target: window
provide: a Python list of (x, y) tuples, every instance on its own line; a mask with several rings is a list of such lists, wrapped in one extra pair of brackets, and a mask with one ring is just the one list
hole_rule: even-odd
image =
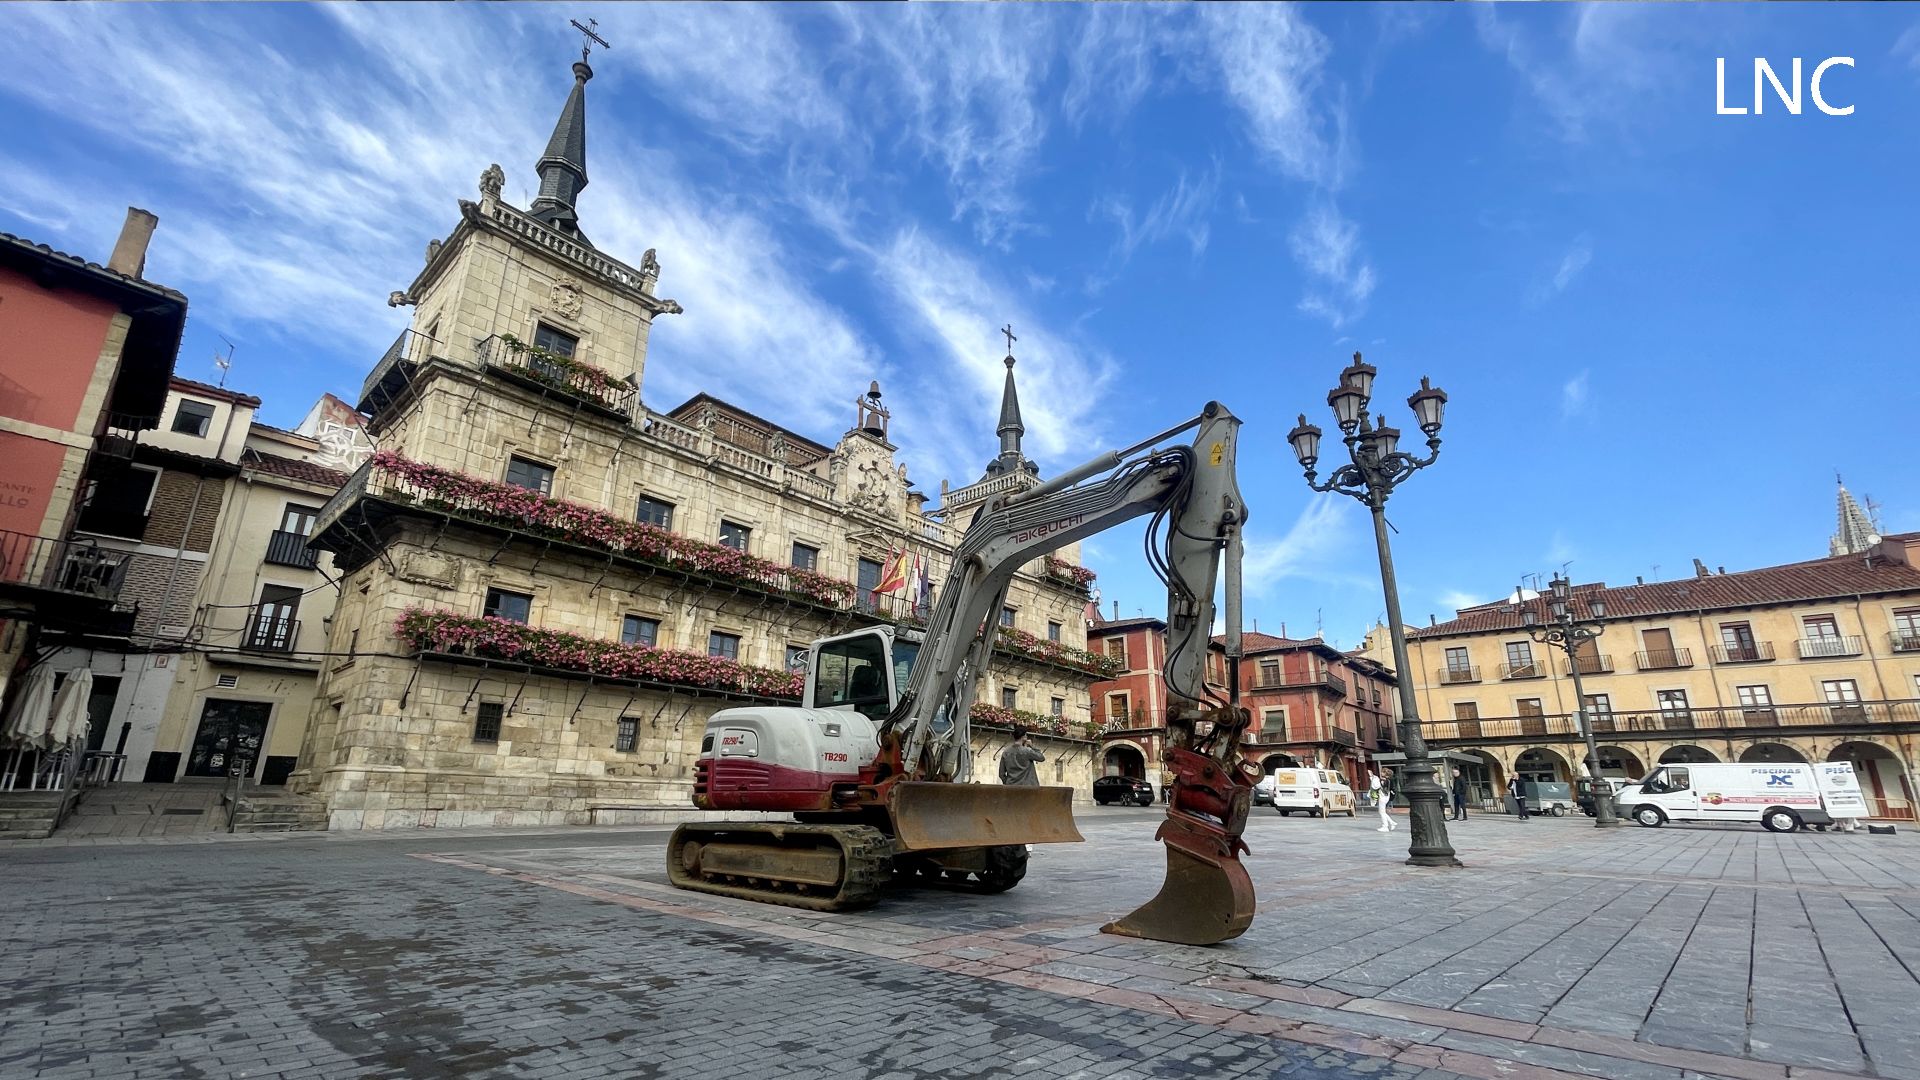
[(650, 648), (657, 647), (660, 623), (657, 619), (635, 615), (625, 615), (622, 622), (621, 641), (625, 644), (637, 644)]
[(1516, 700), (1516, 713), (1522, 717), (1537, 717), (1544, 716), (1542, 699), (1537, 697), (1521, 698)]
[(1660, 767), (1642, 784), (1642, 790), (1647, 793), (1658, 794), (1691, 791), (1690, 772), (1689, 768), (1669, 765)]
[(208, 433), (211, 421), (215, 413), (215, 407), (208, 403), (187, 399), (181, 399), (176, 409), (171, 428), (172, 432), (184, 434), (195, 437), (205, 437)]
[(1748, 622), (1722, 623), (1719, 628), (1723, 647), (1728, 661), (1746, 661), (1759, 659), (1757, 644)]
[(504, 479), (506, 483), (545, 494), (551, 492), (555, 470), (551, 467), (532, 460), (513, 455), (509, 460)]
[(1108, 695), (1106, 700), (1107, 708), (1107, 717), (1110, 722), (1127, 723), (1130, 719), (1130, 696), (1125, 693), (1114, 693)]
[(1896, 609), (1892, 612), (1893, 628), (1893, 647), (1895, 651), (1920, 651), (1920, 607), (1910, 608)]
[(636, 749), (637, 741), (638, 719), (630, 717), (622, 717), (617, 722), (617, 727), (615, 748), (616, 752), (631, 753)]
[(1003, 607), (1000, 614), (999, 623), (1002, 627), (1011, 628), (1015, 626), (1016, 611), (1010, 607)]
[(1371, 697), (1371, 702), (1373, 706), (1378, 707), (1382, 704), (1381, 690), (1376, 686), (1372, 688)]
[(865, 558), (858, 558), (856, 570), (856, 605), (860, 611), (876, 611), (878, 604), (878, 598), (875, 591), (880, 584), (884, 567), (879, 561)]
[(1518, 641), (1505, 643), (1507, 663), (1507, 676), (1515, 678), (1534, 676), (1536, 672), (1531, 653), (1531, 641)]
[(794, 541), (792, 545), (791, 565), (796, 568), (811, 571), (817, 570), (819, 550), (814, 547)]
[(1471, 662), (1468, 648), (1461, 646), (1459, 647), (1449, 647), (1445, 650), (1446, 666), (1443, 681), (1450, 683), (1473, 682), (1476, 678)]
[(1106, 657), (1120, 661), (1124, 667), (1127, 663), (1127, 651), (1124, 637), (1117, 636), (1106, 639), (1104, 647)]
[(1685, 689), (1658, 690), (1655, 697), (1666, 727), (1691, 727), (1692, 723), (1687, 695)]
[(479, 704), (473, 733), (473, 742), (498, 742), (500, 734), (504, 710), (504, 706), (497, 702), (483, 702)]
[(1583, 699), (1585, 707), (1592, 716), (1610, 716), (1612, 712), (1609, 693), (1597, 693), (1585, 695)]
[(1770, 688), (1765, 685), (1744, 685), (1735, 687), (1738, 702), (1743, 708), (1771, 706), (1773, 703), (1771, 699)]
[(674, 504), (642, 495), (638, 500), (636, 512), (636, 520), (642, 523), (653, 525), (666, 530), (672, 530), (674, 508)]
[(711, 631), (709, 636), (708, 655), (712, 657), (719, 657), (735, 661), (739, 660), (740, 635), (726, 633), (719, 631)]
[(1285, 707), (1265, 709), (1262, 715), (1261, 734), (1263, 738), (1281, 741), (1286, 740), (1287, 711)]
[(260, 599), (247, 628), (245, 643), (246, 649), (279, 652), (292, 651), (297, 635), (298, 625), (296, 617), (302, 589), (268, 584), (262, 587)]
[(1257, 687), (1273, 687), (1281, 685), (1282, 679), (1281, 664), (1277, 658), (1263, 658), (1258, 662)]
[(1049, 714), (1055, 718), (1062, 718), (1064, 714), (1065, 699), (1057, 697), (1050, 698)]
[(575, 355), (578, 344), (578, 337), (556, 329), (543, 323), (536, 325), (533, 343), (534, 346), (556, 355), (570, 358)]
[(1856, 680), (1850, 679), (1822, 680), (1824, 701), (1837, 704), (1848, 703), (1857, 703), (1861, 701)]
[(1475, 721), (1479, 719), (1479, 715), (1476, 702), (1457, 702), (1453, 704), (1454, 718), (1461, 721)]
[(1018, 692), (1016, 687), (1003, 687), (1001, 691), (1001, 704), (1003, 708), (1010, 709), (1018, 708)]
[(319, 511), (315, 508), (288, 503), (283, 512), (283, 517), (279, 531), (303, 537), (311, 536), (313, 526)]
[(486, 594), (483, 615), (523, 623), (529, 622), (532, 596), (490, 587)]
[[(816, 709), (850, 704), (858, 711), (876, 721), (884, 719), (890, 708), (885, 650), (878, 635), (865, 635), (834, 642), (822, 647), (816, 659), (812, 703)], [(895, 660), (899, 661), (904, 648), (913, 643), (896, 641)], [(910, 665), (911, 655), (905, 657)]]
[(161, 471), (153, 467), (103, 465), (96, 474), (90, 469), (86, 502), (75, 527), (82, 531), (135, 539), (144, 537), (151, 508)]
[(1047, 640), (1058, 644), (1061, 640), (1062, 624), (1056, 621), (1049, 620), (1047, 624)]
[(722, 520), (719, 530), (719, 543), (723, 546), (742, 552), (747, 552), (751, 530), (748, 526)]
[(806, 646), (796, 645), (788, 645), (785, 650), (785, 668), (790, 671), (805, 671), (807, 666), (808, 650)]
[(1805, 637), (1811, 640), (1837, 640), (1841, 637), (1834, 615), (1824, 615), (1804, 616), (1803, 621)]

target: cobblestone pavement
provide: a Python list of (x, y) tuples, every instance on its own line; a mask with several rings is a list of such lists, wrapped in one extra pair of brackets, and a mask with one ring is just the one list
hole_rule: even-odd
[(662, 830), (295, 836), (233, 842), (154, 842), (0, 851), (0, 900), (9, 912), (9, 977), (0, 984), (0, 1076), (632, 1076), (636, 1077), (1261, 1076), (1735, 1078), (1773, 1080), (1841, 1074), (1920, 1078), (1920, 845), (1909, 835), (1778, 834), (1710, 827), (1594, 831), (1586, 819), (1475, 818), (1452, 828), (1466, 871), (1418, 870), (1401, 865), (1407, 833), (1377, 834), (1370, 819), (1321, 821), (1259, 813), (1247, 832), (1262, 914), (1241, 940), (1205, 950), (1101, 936), (1096, 927), (1151, 896), (1161, 879), (1153, 810), (1082, 809), (1088, 844), (1038, 848), (1026, 883), (999, 897), (902, 890), (866, 913), (823, 915), (674, 890), (664, 884)]

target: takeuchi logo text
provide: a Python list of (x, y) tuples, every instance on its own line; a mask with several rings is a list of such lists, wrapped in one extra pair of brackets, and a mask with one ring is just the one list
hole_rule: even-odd
[(1036, 526), (1014, 533), (1011, 538), (1015, 543), (1024, 543), (1056, 534), (1078, 526), (1084, 521), (1085, 514), (1078, 514)]

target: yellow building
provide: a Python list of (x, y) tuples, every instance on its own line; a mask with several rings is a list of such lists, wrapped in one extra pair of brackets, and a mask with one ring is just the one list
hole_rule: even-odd
[[(1913, 765), (1920, 750), (1920, 532), (1840, 544), (1828, 558), (1732, 573), (1696, 565), (1693, 578), (1611, 587), (1599, 583), (1573, 586), (1574, 617), (1602, 625), (1604, 633), (1576, 659), (1605, 774), (1637, 778), (1657, 763), (1675, 761), (1854, 762), (1876, 817), (1914, 818)], [(1570, 661), (1566, 653), (1532, 641), (1528, 629), (1548, 619), (1544, 598), (1518, 593), (1509, 600), (1460, 610), (1453, 620), (1409, 631), (1410, 662), (1426, 739), (1433, 748), (1470, 752), (1482, 759), (1494, 790), (1510, 775), (1565, 783), (1584, 761)]]

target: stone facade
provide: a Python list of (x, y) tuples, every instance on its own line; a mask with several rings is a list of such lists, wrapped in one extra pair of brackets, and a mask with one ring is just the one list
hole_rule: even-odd
[[(323, 511), (316, 542), (332, 551), (345, 576), (316, 707), (294, 784), (326, 801), (334, 828), (657, 820), (690, 813), (691, 773), (706, 718), (719, 708), (780, 697), (668, 681), (613, 678), (560, 664), (504, 659), (499, 649), (430, 649), (395, 634), (402, 615), (420, 609), (472, 617), (495, 611), (515, 621), (600, 642), (631, 642), (780, 672), (815, 638), (877, 621), (911, 621), (922, 597), (872, 588), (902, 550), (937, 584), (945, 575), (959, 523), (977, 502), (1031, 475), (989, 479), (948, 495), (944, 518), (926, 513), (889, 441), (877, 387), (858, 400), (854, 426), (829, 447), (708, 397), (659, 413), (639, 400), (653, 320), (680, 307), (655, 293), (661, 265), (649, 250), (637, 270), (499, 200), (498, 185), (486, 183), (402, 299), (416, 306), (412, 326), (368, 378), (359, 406), (382, 450)], [(1000, 657), (980, 688), (980, 701), (1058, 716), (1058, 726), (1080, 738), (1050, 738), (1059, 781), (1088, 794), (1092, 771), (1086, 670), (1057, 658), (1085, 648), (1085, 586), (1059, 581), (1036, 562), (1013, 585), (1002, 622), (1033, 637)], [(639, 517), (667, 531), (673, 544), (725, 562), (729, 548), (761, 561), (751, 573), (705, 572), (665, 557), (643, 558), (598, 539), (608, 526)], [(525, 488), (543, 491), (542, 510), (515, 519), (497, 509)], [(978, 729), (975, 753), (989, 774), (997, 736)]]

